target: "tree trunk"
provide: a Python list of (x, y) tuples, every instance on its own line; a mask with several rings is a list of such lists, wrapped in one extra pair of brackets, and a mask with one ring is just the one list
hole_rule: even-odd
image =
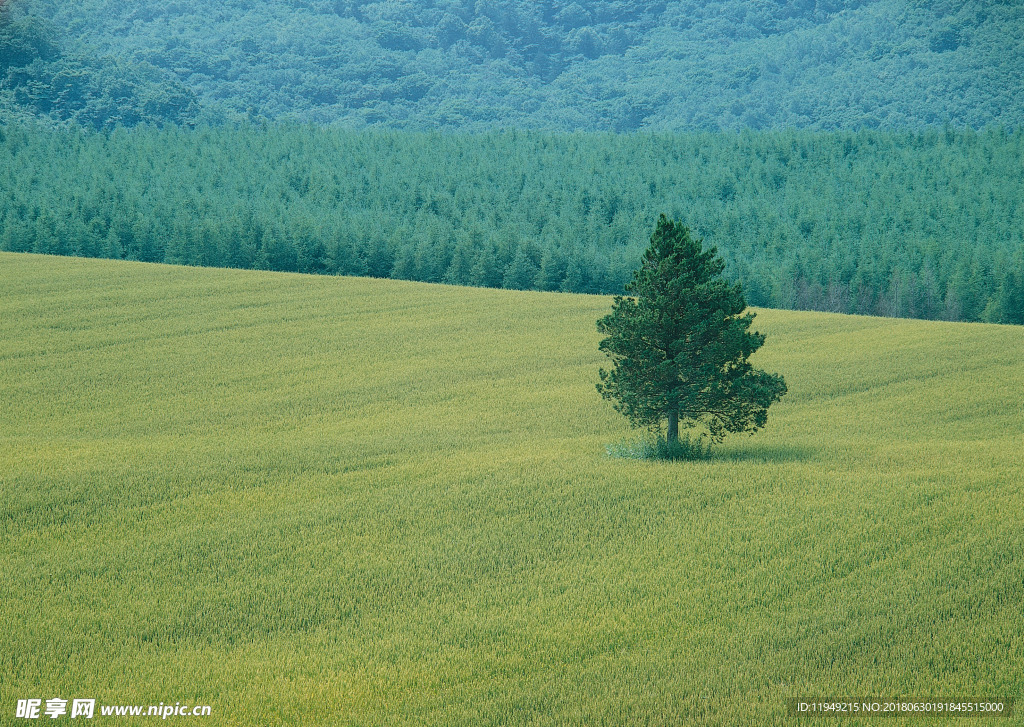
[(666, 439), (669, 444), (677, 443), (678, 439), (678, 424), (679, 416), (677, 411), (673, 410), (668, 413), (668, 426)]

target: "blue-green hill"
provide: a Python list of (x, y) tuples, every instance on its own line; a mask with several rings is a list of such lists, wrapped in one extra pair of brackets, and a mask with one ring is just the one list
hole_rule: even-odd
[(488, 128), (511, 125), (552, 130), (705, 130), (791, 126), (818, 129), (881, 127), (1020, 125), (1024, 115), (1024, 17), (1017, 2), (929, 0), (678, 0), (649, 3), (636, 0), (560, 0), (556, 2), (443, 0), (364, 2), (357, 0), (230, 0), (212, 6), (205, 0), (114, 2), (107, 0), (13, 0), (0, 32), (0, 96), (10, 112), (76, 120), (89, 125), (270, 119), (416, 128)]

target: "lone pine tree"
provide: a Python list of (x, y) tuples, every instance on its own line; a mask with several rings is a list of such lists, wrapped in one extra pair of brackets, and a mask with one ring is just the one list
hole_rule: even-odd
[(693, 239), (688, 228), (661, 215), (641, 263), (626, 288), (627, 296), (615, 296), (611, 313), (597, 321), (598, 331), (606, 335), (598, 347), (611, 358), (612, 370), (601, 369), (597, 390), (636, 426), (660, 431), (663, 422), (667, 422), (667, 443), (677, 443), (680, 425), (697, 428), (715, 443), (731, 432), (754, 432), (766, 424), (768, 408), (788, 391), (783, 377), (753, 368), (747, 359), (764, 344), (765, 335), (749, 330), (756, 314), (748, 312), (740, 284), (729, 284), (721, 275), (725, 265), (714, 247), (704, 250), (700, 239)]

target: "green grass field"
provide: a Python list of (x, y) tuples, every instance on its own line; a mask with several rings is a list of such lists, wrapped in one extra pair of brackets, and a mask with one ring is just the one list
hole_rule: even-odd
[[(790, 391), (758, 436), (727, 439), (709, 462), (659, 463), (609, 458), (604, 447), (631, 435), (626, 422), (593, 390), (601, 357), (594, 321), (611, 306), (607, 297), (462, 288), (390, 281), (190, 268), (3, 253), (0, 258), (0, 724), (13, 723), (18, 698), (93, 698), (104, 704), (211, 704), (212, 717), (168, 720), (209, 725), (575, 725), (788, 724), (786, 698), (871, 697), (960, 700), (1024, 697), (1024, 328), (762, 310), (755, 323), (769, 336), (756, 364), (785, 375)], [(955, 724), (958, 720), (913, 717), (884, 724)]]

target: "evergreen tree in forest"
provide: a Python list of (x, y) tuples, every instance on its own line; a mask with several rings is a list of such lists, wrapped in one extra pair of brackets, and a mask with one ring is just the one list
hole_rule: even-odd
[(533, 261), (525, 246), (520, 246), (517, 251), (512, 261), (506, 268), (502, 281), (502, 287), (506, 289), (525, 290), (533, 288), (538, 272), (538, 267)]

